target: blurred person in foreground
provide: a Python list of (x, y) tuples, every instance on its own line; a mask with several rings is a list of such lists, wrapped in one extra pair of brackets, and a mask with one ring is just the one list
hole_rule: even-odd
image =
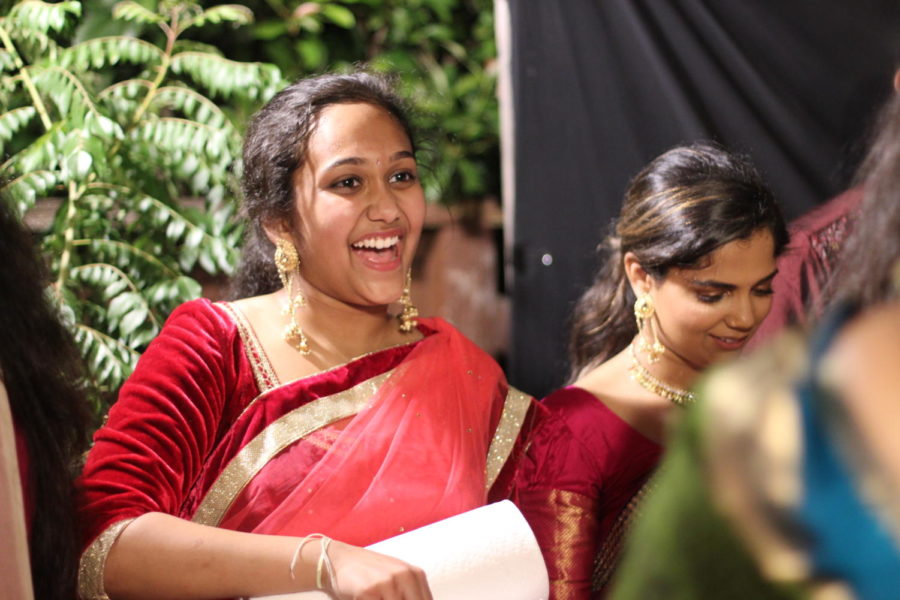
[(662, 491), (643, 505), (611, 595), (615, 600), (851, 598), (877, 600), (897, 598), (900, 582), (900, 448), (895, 428), (900, 418), (900, 108), (900, 95), (883, 108), (877, 136), (863, 164), (860, 180), (866, 191), (860, 215), (830, 287), (828, 313), (810, 338), (792, 330), (755, 353), (713, 373), (698, 386), (700, 401), (684, 422), (654, 482)]

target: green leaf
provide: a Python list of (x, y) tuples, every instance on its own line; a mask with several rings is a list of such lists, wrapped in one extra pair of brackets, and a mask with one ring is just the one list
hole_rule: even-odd
[(16, 69), (16, 64), (14, 56), (9, 52), (5, 50), (0, 49), (0, 72), (12, 71)]
[(93, 158), (90, 153), (83, 150), (79, 150), (67, 158), (66, 167), (71, 177), (77, 180), (81, 181), (85, 179), (90, 171), (93, 163)]
[(330, 3), (322, 5), (321, 12), (324, 17), (336, 25), (345, 29), (350, 29), (356, 25), (356, 18), (351, 10), (343, 6), (336, 4)]
[(119, 324), (119, 330), (123, 336), (129, 336), (137, 330), (141, 326), (148, 322), (149, 313), (145, 305), (143, 305), (127, 313), (121, 320)]
[(88, 40), (66, 49), (59, 54), (60, 65), (65, 68), (70, 68), (76, 71), (87, 71), (96, 70), (123, 62), (148, 67), (158, 66), (164, 58), (164, 52), (156, 46), (148, 42), (135, 38), (123, 36), (111, 36)]
[(60, 31), (65, 27), (68, 15), (81, 16), (81, 4), (76, 1), (67, 1), (55, 3), (45, 3), (38, 0), (26, 0), (17, 4), (10, 10), (8, 18), (15, 24), (16, 28), (24, 28), (39, 31), (45, 33), (49, 31)]
[(189, 88), (170, 86), (158, 89), (151, 102), (151, 107), (155, 112), (160, 113), (165, 109), (182, 113), (186, 118), (212, 128), (219, 128), (226, 129), (234, 135), (238, 135), (219, 106), (201, 94)]
[(10, 141), (15, 134), (29, 123), (37, 114), (37, 110), (32, 106), (26, 106), (9, 111), (0, 116), (0, 155), (3, 155), (5, 144)]
[(296, 46), (306, 68), (313, 71), (317, 70), (323, 67), (327, 58), (327, 48), (324, 42), (318, 38), (308, 37), (298, 41)]
[(16, 203), (19, 214), (23, 214), (34, 205), (37, 198), (46, 196), (55, 185), (57, 181), (56, 174), (51, 171), (31, 171), (11, 181), (1, 188), (0, 192)]
[(282, 86), (282, 78), (279, 70), (274, 66), (261, 63), (242, 63), (198, 52), (181, 52), (172, 58), (171, 67), (172, 73), (188, 75), (196, 82), (203, 86), (212, 94), (227, 97), (237, 95), (250, 99), (264, 99)]
[(114, 6), (112, 14), (113, 18), (119, 20), (128, 21), (146, 24), (155, 24), (164, 22), (166, 19), (162, 16), (147, 9), (136, 2), (127, 0), (118, 3)]
[(253, 14), (251, 10), (244, 6), (240, 5), (220, 5), (206, 10), (192, 21), (192, 25), (197, 26), (202, 26), (208, 23), (215, 24), (225, 22), (231, 22), (240, 25), (249, 24), (253, 22)]
[(122, 319), (128, 313), (142, 306), (144, 302), (142, 297), (137, 292), (124, 292), (114, 297), (109, 303), (107, 315), (110, 320), (116, 321)]

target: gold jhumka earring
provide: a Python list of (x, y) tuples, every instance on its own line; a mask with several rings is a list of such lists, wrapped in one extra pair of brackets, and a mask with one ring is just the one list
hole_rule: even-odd
[(417, 309), (412, 303), (410, 295), (411, 279), (411, 268), (407, 271), (405, 283), (402, 294), (399, 300), (402, 309), (397, 318), (400, 322), (399, 329), (402, 333), (410, 333), (416, 325), (416, 318), (419, 314)]
[(289, 315), (290, 319), (282, 335), (284, 341), (304, 356), (311, 352), (308, 340), (296, 320), (296, 310), (305, 305), (306, 301), (299, 288), (294, 294), (293, 288), (296, 278), (299, 274), (299, 257), (295, 246), (289, 241), (279, 238), (276, 242), (276, 249), (274, 255), (274, 262), (280, 279), (287, 293), (288, 299), (287, 305), (283, 310), (283, 315)]
[[(651, 296), (648, 294), (644, 294), (636, 299), (634, 306), (634, 313), (637, 325), (639, 338), (638, 349), (647, 354), (648, 360), (651, 364), (656, 363), (665, 352), (666, 348), (659, 340), (655, 330), (652, 325), (651, 319), (655, 312), (655, 310)], [(652, 342), (647, 340), (645, 331), (648, 327), (653, 337)]]

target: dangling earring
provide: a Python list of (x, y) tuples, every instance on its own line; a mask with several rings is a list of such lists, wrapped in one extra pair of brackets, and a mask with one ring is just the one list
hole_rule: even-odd
[(410, 333), (416, 325), (416, 317), (418, 317), (418, 311), (412, 303), (410, 295), (411, 277), (411, 268), (407, 271), (405, 283), (402, 294), (399, 301), (402, 307), (401, 313), (397, 316), (400, 322), (399, 329), (402, 333)]
[[(666, 349), (660, 342), (655, 330), (652, 325), (651, 319), (655, 312), (655, 310), (651, 296), (648, 294), (644, 294), (636, 299), (634, 306), (634, 313), (637, 324), (639, 340), (638, 346), (639, 350), (646, 353), (651, 364), (656, 363), (664, 353)], [(650, 342), (646, 339), (644, 329), (645, 327), (650, 328), (654, 340)]]
[(305, 305), (305, 299), (298, 287), (296, 294), (293, 293), (293, 287), (296, 277), (299, 273), (299, 257), (295, 247), (291, 242), (279, 238), (276, 242), (276, 249), (274, 255), (274, 261), (279, 277), (288, 295), (288, 304), (283, 310), (283, 314), (290, 316), (290, 320), (284, 331), (282, 336), (286, 343), (303, 355), (307, 355), (311, 352), (307, 338), (296, 321), (296, 309)]

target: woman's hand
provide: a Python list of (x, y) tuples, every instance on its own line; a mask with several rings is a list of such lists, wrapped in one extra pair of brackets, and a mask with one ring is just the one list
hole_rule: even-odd
[(424, 571), (397, 559), (362, 548), (339, 542), (334, 540), (328, 550), (334, 569), (335, 581), (331, 582), (334, 595), (340, 600), (433, 600)]

